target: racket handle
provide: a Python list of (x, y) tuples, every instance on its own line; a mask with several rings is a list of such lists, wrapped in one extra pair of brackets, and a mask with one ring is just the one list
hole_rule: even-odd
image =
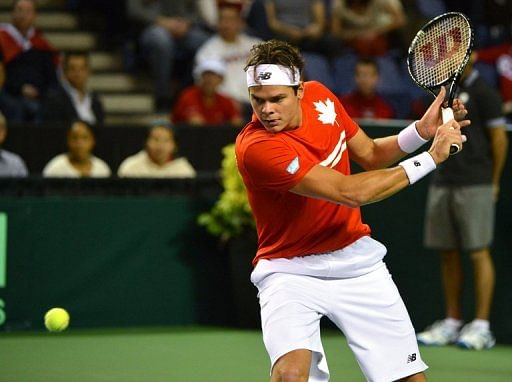
[(444, 124), (450, 120), (454, 119), (454, 116), (453, 109), (449, 107), (443, 107), (441, 108), (442, 112), (442, 120)]
[[(454, 116), (453, 109), (449, 107), (444, 108), (444, 107), (441, 108), (442, 112), (442, 120), (444, 124), (450, 120), (454, 119)], [(454, 155), (460, 151), (460, 146), (456, 144), (452, 144), (450, 148), (450, 155)]]

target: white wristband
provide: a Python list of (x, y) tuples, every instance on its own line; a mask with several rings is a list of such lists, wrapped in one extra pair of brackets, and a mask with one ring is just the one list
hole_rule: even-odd
[(405, 170), (405, 171), (411, 185), (413, 184), (428, 174), (436, 168), (436, 164), (432, 157), (427, 151), (403, 161), (398, 164)]
[(398, 137), (398, 144), (401, 150), (407, 153), (411, 153), (415, 151), (428, 141), (422, 138), (419, 134), (416, 128), (416, 123), (419, 121), (415, 121), (405, 128), (399, 132)]

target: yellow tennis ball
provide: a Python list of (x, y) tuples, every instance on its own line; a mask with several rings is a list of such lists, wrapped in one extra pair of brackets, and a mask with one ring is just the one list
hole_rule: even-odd
[(46, 328), (51, 332), (59, 332), (64, 330), (69, 326), (70, 317), (68, 313), (65, 309), (61, 308), (52, 308), (45, 314), (44, 321)]

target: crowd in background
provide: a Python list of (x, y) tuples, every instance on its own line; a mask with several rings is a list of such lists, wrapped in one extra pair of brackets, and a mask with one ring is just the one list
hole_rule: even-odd
[[(175, 145), (171, 124), (178, 123), (211, 127), (217, 125), (240, 127), (251, 117), (251, 109), (247, 96), (244, 67), (250, 48), (259, 41), (272, 38), (285, 39), (299, 46), (305, 57), (305, 80), (320, 80), (339, 97), (353, 118), (415, 118), (425, 94), (408, 77), (406, 62), (407, 48), (417, 30), (429, 19), (446, 11), (460, 11), (471, 17), (475, 30), (476, 67), (485, 80), (500, 91), (503, 101), (503, 112), (512, 115), (512, 2), (493, 0), (478, 1), (436, 0), (137, 0), (90, 1), (69, 0), (67, 6), (71, 11), (100, 14), (105, 20), (103, 42), (107, 48), (123, 55), (126, 72), (137, 75), (145, 72), (151, 79), (156, 111), (168, 116), (170, 125), (160, 124), (162, 134), (150, 133), (138, 160), (146, 161), (147, 169), (132, 176), (173, 176), (169, 165), (173, 160), (173, 150), (168, 150), (163, 159), (149, 149), (154, 142), (171, 141)], [(100, 98), (88, 85), (91, 68), (87, 52), (58, 52), (35, 26), (37, 8), (34, 0), (16, 0), (13, 5), (11, 22), (0, 26), (0, 108), (7, 124), (44, 124), (61, 125), (66, 129), (69, 151), (63, 158), (71, 167), (62, 176), (111, 176), (111, 168), (96, 172), (97, 158), (93, 157), (94, 129), (104, 127), (106, 115)], [(80, 154), (72, 154), (73, 142), (83, 142), (89, 153), (79, 160)], [(0, 175), (12, 174), (4, 170), (10, 153), (0, 149)], [(49, 169), (60, 168), (50, 161), (43, 175), (59, 176)], [(128, 169), (134, 167), (122, 164), (118, 176), (130, 176)], [(180, 169), (177, 176), (193, 176), (193, 169)]]

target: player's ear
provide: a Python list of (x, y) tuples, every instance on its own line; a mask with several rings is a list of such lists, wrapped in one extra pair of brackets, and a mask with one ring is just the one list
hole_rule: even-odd
[(297, 89), (297, 97), (300, 101), (303, 97), (304, 93), (304, 82), (302, 81), (300, 81), (298, 86)]

